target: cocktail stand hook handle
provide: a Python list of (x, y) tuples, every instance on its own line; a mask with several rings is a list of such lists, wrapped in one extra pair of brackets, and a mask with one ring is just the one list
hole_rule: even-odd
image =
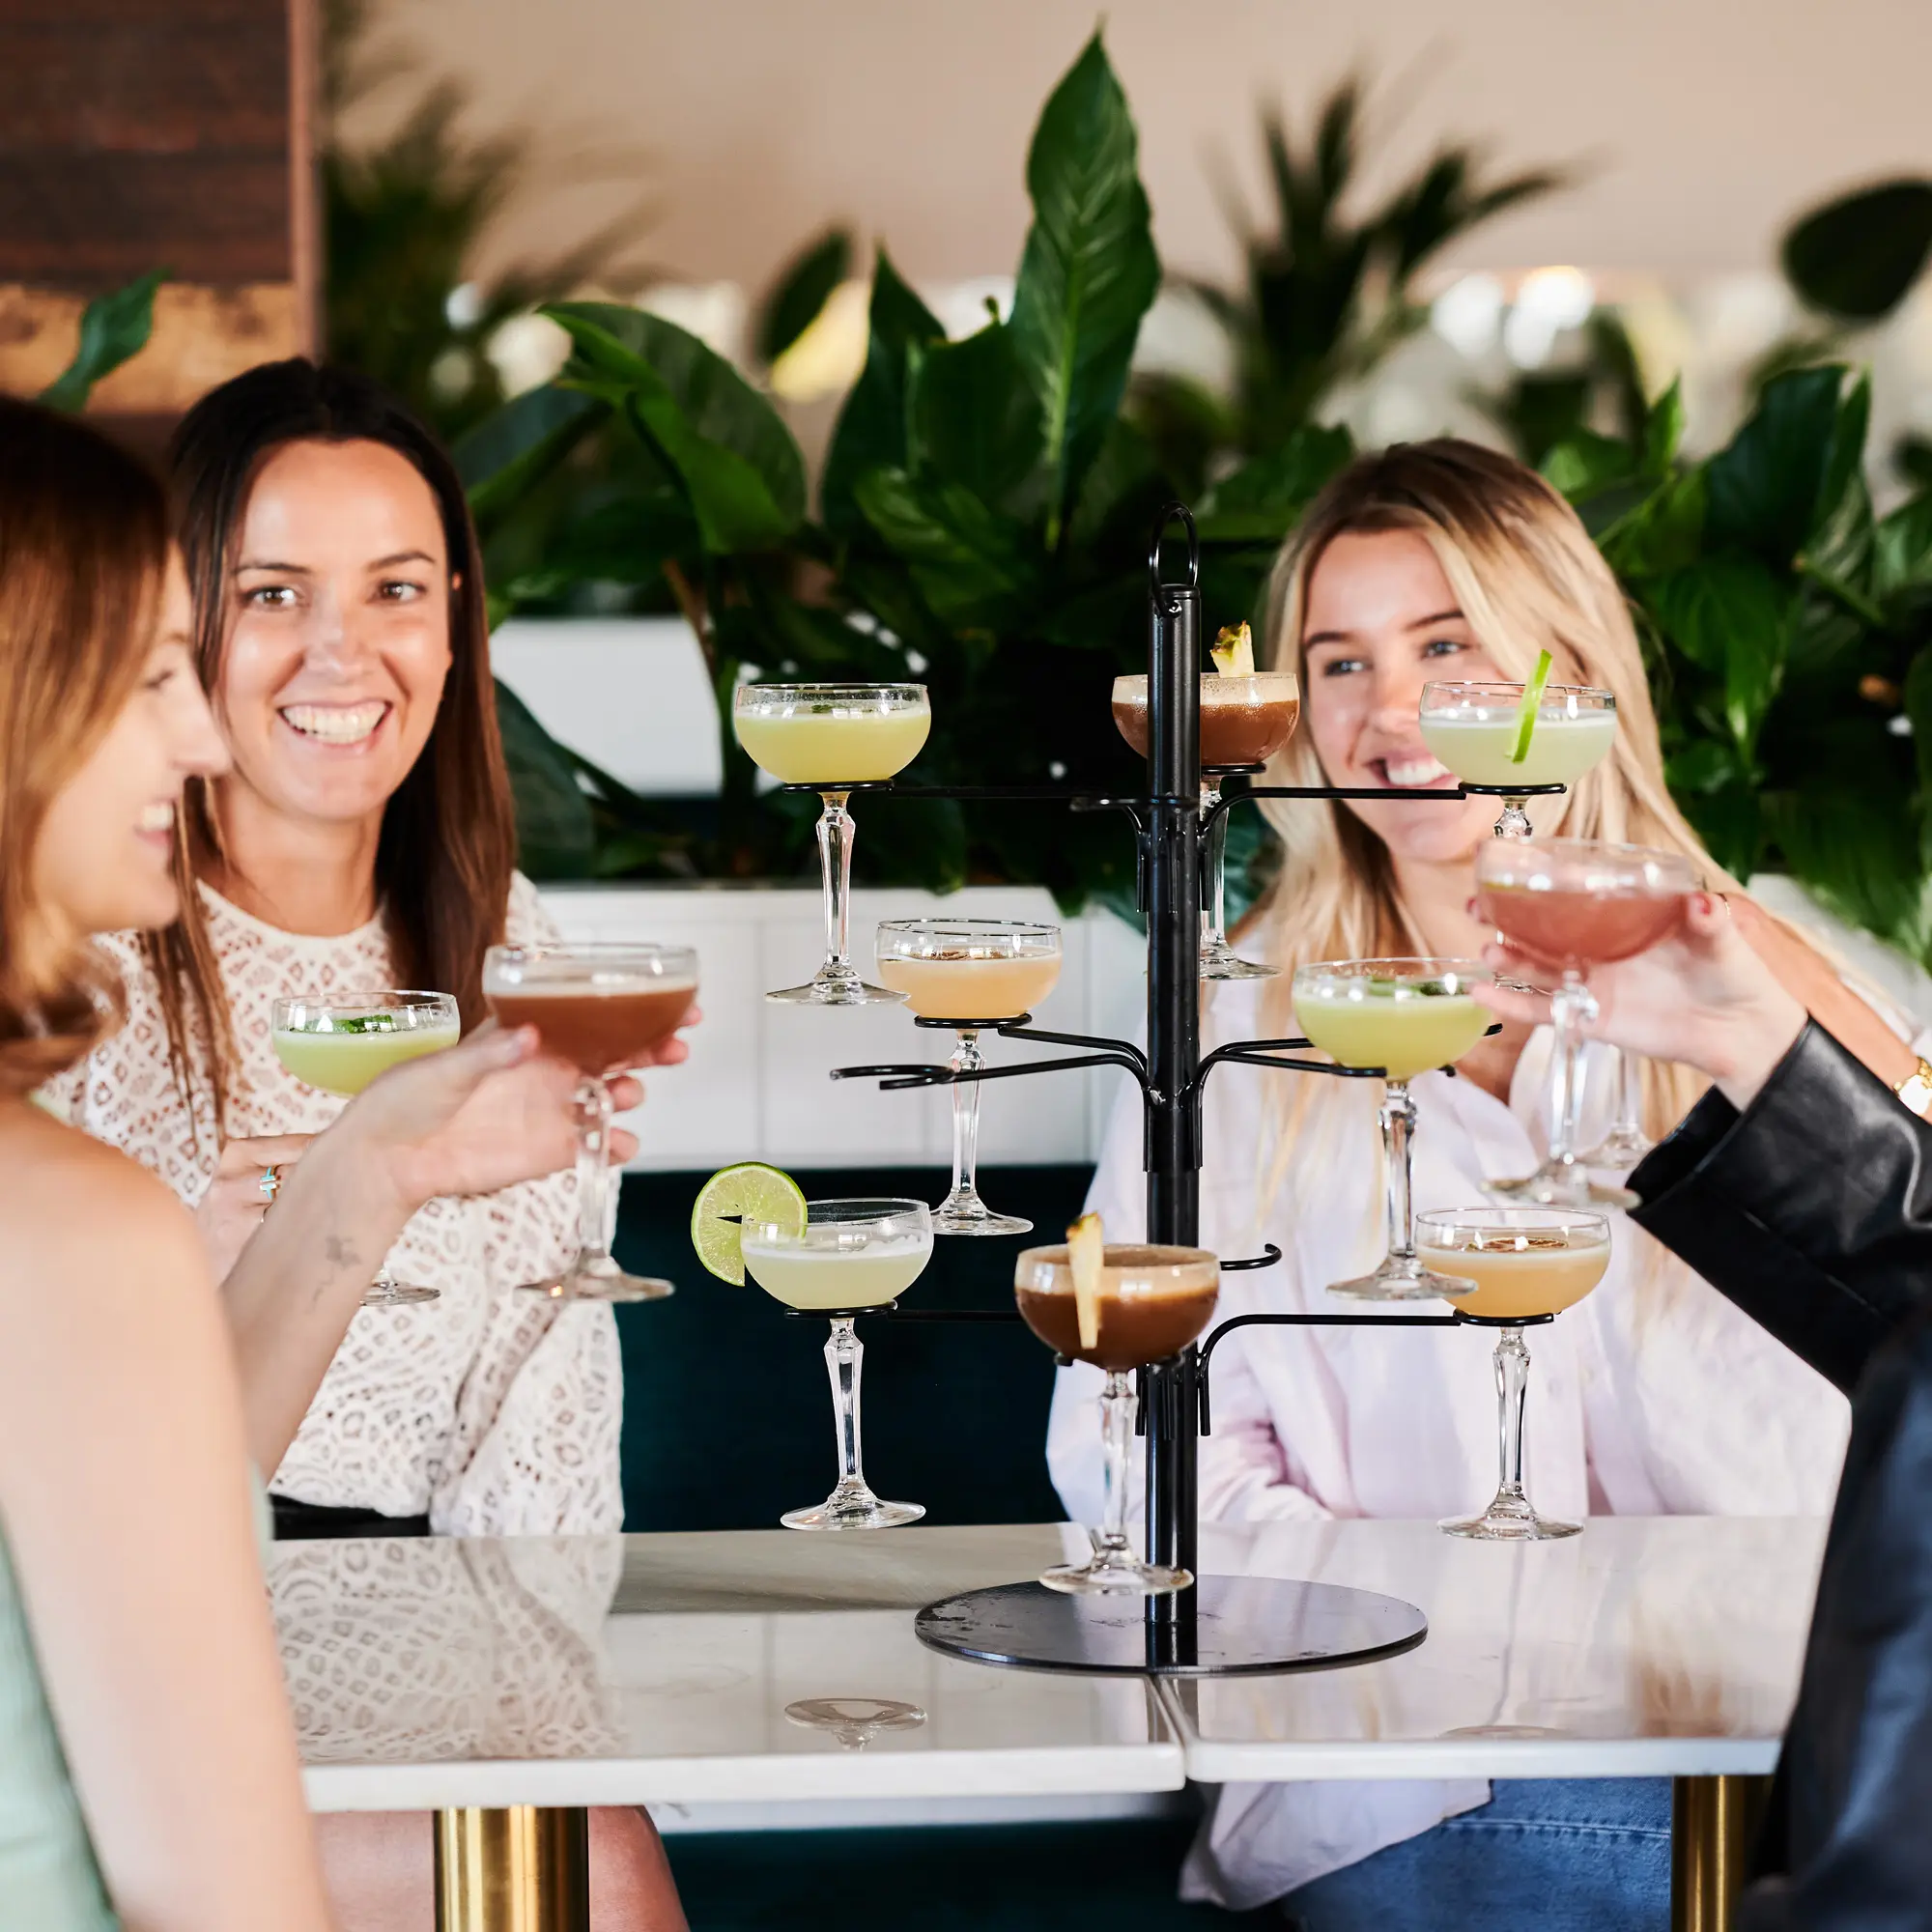
[(1178, 518), (1185, 527), (1188, 552), (1187, 589), (1198, 588), (1200, 566), (1199, 533), (1187, 505), (1173, 500), (1164, 507), (1151, 536), (1149, 560), (1151, 584), (1156, 589), (1167, 587), (1170, 582), (1161, 576), (1160, 555), (1161, 544), (1170, 525)]

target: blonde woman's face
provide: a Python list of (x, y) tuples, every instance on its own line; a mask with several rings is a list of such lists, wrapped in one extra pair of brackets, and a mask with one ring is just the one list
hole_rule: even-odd
[(177, 809), (188, 777), (216, 775), (227, 767), (226, 753), (196, 675), (191, 651), (191, 602), (185, 577), (178, 557), (170, 560), (156, 635), (149, 646), (138, 685), (105, 736), (50, 806), (34, 855), (36, 893), (76, 937), (99, 931), (163, 926), (180, 907), (172, 871)]
[(1386, 791), (1390, 801), (1349, 801), (1347, 807), (1401, 859), (1439, 864), (1467, 856), (1490, 831), (1496, 814), (1496, 801), (1474, 797), (1456, 803), (1403, 803), (1405, 793), (1454, 788), (1455, 781), (1423, 744), (1418, 722), (1422, 688), (1431, 681), (1503, 679), (1458, 608), (1456, 597), (1425, 538), (1406, 530), (1342, 534), (1327, 545), (1308, 581), (1302, 642), (1304, 659), (1302, 729), (1309, 734), (1329, 783)]

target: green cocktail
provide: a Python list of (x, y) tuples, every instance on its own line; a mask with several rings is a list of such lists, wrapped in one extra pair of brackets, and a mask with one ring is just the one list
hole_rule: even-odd
[(1382, 1066), (1391, 1080), (1406, 1081), (1430, 1068), (1453, 1065), (1483, 1037), (1492, 1017), (1465, 990), (1450, 990), (1440, 982), (1367, 979), (1322, 979), (1295, 988), (1293, 1003), (1296, 1018), (1310, 1041), (1345, 1066)]

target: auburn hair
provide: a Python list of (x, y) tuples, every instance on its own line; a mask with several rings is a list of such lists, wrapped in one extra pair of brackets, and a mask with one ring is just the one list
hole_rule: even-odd
[(132, 457), (79, 421), (33, 404), (0, 397), (0, 1094), (22, 1094), (73, 1063), (122, 1021), (121, 980), (85, 935), (65, 930), (36, 899), (34, 856), (50, 806), (97, 748), (136, 690), (155, 633), (170, 545), (167, 504), (159, 482)]
[[(198, 670), (219, 719), (222, 668), (232, 621), (231, 578), (250, 495), (265, 463), (279, 448), (296, 441), (374, 441), (400, 454), (421, 475), (439, 508), (451, 574), (449, 670), (426, 747), (385, 808), (378, 843), (375, 887), (398, 985), (431, 987), (456, 996), (466, 1028), (484, 1017), (480, 978), (486, 949), (501, 938), (515, 853), (514, 812), (495, 702), (480, 547), (455, 465), (436, 436), (408, 409), (359, 373), (298, 357), (252, 368), (210, 392), (185, 414), (171, 442), (169, 460), (179, 538), (193, 592)], [(212, 781), (190, 781), (176, 848), (183, 911), (175, 923), (144, 941), (158, 986), (176, 1078), (193, 1118), (206, 1106), (219, 1139), (239, 1064), (230, 1017), (196, 880), (211, 862), (224, 856)]]

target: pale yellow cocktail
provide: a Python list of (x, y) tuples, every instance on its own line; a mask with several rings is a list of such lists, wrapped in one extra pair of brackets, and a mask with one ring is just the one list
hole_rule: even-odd
[(809, 1311), (875, 1307), (894, 1300), (921, 1276), (933, 1252), (931, 1233), (876, 1240), (850, 1251), (763, 1242), (754, 1232), (747, 1231), (740, 1245), (747, 1272), (774, 1298), (793, 1308)]
[(918, 704), (873, 704), (861, 699), (846, 701), (780, 699), (736, 709), (733, 719), (740, 745), (760, 768), (784, 783), (822, 784), (875, 782), (892, 779), (912, 762), (926, 741), (931, 717), (923, 697)]
[(1492, 1017), (1465, 991), (1433, 990), (1431, 983), (1353, 979), (1297, 985), (1293, 999), (1296, 1019), (1310, 1041), (1344, 1065), (1383, 1067), (1391, 1081), (1405, 1081), (1432, 1068), (1452, 1065), (1482, 1038)]
[(391, 1066), (456, 1045), (460, 1035), (459, 1026), (452, 1024), (395, 1031), (327, 1032), (276, 1030), (271, 1038), (277, 1059), (297, 1079), (323, 1092), (351, 1097), (359, 1094)]
[(1423, 711), (1422, 741), (1465, 784), (1572, 784), (1605, 759), (1617, 738), (1616, 711), (1578, 711), (1558, 700), (1540, 706), (1520, 766), (1510, 758), (1520, 727), (1515, 705), (1465, 704), (1449, 711)]

